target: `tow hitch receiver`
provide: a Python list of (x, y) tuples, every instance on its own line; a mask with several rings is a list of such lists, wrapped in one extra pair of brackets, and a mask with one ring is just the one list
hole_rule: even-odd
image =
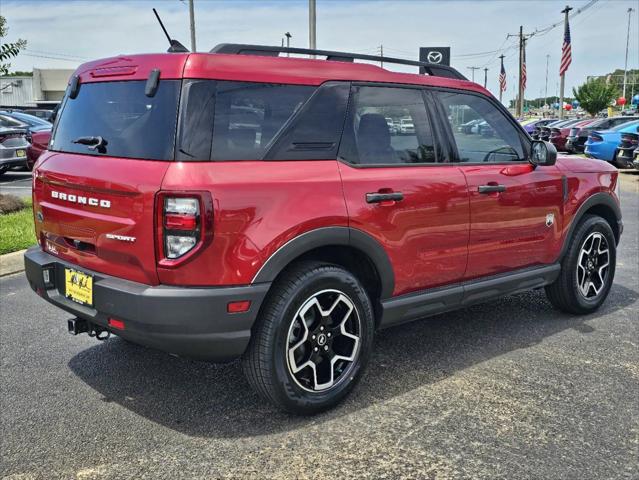
[(83, 333), (88, 333), (89, 337), (94, 337), (98, 340), (102, 341), (108, 339), (110, 336), (110, 332), (107, 330), (99, 326), (86, 321), (86, 320), (78, 318), (68, 319), (68, 329), (69, 333), (73, 335), (77, 335)]
[(89, 325), (87, 321), (79, 318), (68, 319), (68, 330), (70, 334), (75, 335), (88, 332), (89, 328)]

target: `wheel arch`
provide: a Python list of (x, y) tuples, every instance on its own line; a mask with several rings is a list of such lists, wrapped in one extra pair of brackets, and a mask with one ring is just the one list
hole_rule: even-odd
[(288, 241), (267, 259), (253, 279), (252, 283), (273, 282), (292, 263), (302, 260), (319, 260), (339, 264), (351, 271), (360, 279), (369, 293), (379, 301), (391, 297), (394, 290), (394, 272), (389, 258), (382, 245), (370, 235), (360, 230), (348, 227), (324, 227), (304, 233)]
[(601, 217), (608, 222), (614, 234), (616, 242), (618, 245), (622, 231), (622, 216), (619, 206), (610, 194), (600, 192), (591, 196), (579, 207), (572, 220), (560, 253), (559, 260), (563, 259), (569, 247), (573, 235), (582, 218), (587, 214), (594, 215)]

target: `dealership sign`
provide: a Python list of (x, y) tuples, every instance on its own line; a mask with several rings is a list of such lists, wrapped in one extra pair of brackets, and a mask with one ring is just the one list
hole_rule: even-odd
[[(421, 62), (425, 62), (429, 63), (450, 66), (450, 47), (421, 47), (419, 51), (419, 57)], [(421, 67), (420, 69), (420, 73), (425, 73)]]

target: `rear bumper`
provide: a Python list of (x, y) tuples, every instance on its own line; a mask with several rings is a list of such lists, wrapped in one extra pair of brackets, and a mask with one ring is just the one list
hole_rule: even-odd
[[(161, 286), (150, 286), (90, 271), (63, 261), (43, 251), (37, 246), (25, 252), (25, 273), (32, 289), (49, 302), (78, 317), (100, 326), (132, 342), (186, 357), (222, 362), (232, 360), (242, 355), (250, 341), (251, 330), (270, 283), (261, 283), (248, 286), (205, 288)], [(93, 307), (77, 304), (64, 296), (64, 267), (69, 267), (93, 275)], [(249, 311), (240, 313), (227, 313), (227, 306), (230, 301), (251, 301)], [(108, 318), (114, 318), (125, 322), (125, 330), (108, 327)], [(43, 269), (50, 269), (53, 285), (44, 286)]]
[(19, 166), (27, 166), (27, 159), (26, 155), (22, 157), (16, 157), (18, 156), (7, 158), (0, 158), (0, 168), (4, 169)]

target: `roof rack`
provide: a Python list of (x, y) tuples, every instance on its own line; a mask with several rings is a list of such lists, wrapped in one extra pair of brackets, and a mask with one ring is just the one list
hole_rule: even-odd
[(429, 75), (464, 80), (468, 80), (460, 72), (449, 66), (396, 58), (390, 57), (322, 50), (288, 47), (267, 46), (243, 44), (236, 44), (225, 43), (215, 46), (209, 53), (247, 55), (272, 56), (277, 56), (281, 53), (314, 55), (325, 56), (327, 61), (331, 61), (354, 62), (355, 59), (388, 63), (415, 66), (420, 67), (420, 73), (426, 73)]

